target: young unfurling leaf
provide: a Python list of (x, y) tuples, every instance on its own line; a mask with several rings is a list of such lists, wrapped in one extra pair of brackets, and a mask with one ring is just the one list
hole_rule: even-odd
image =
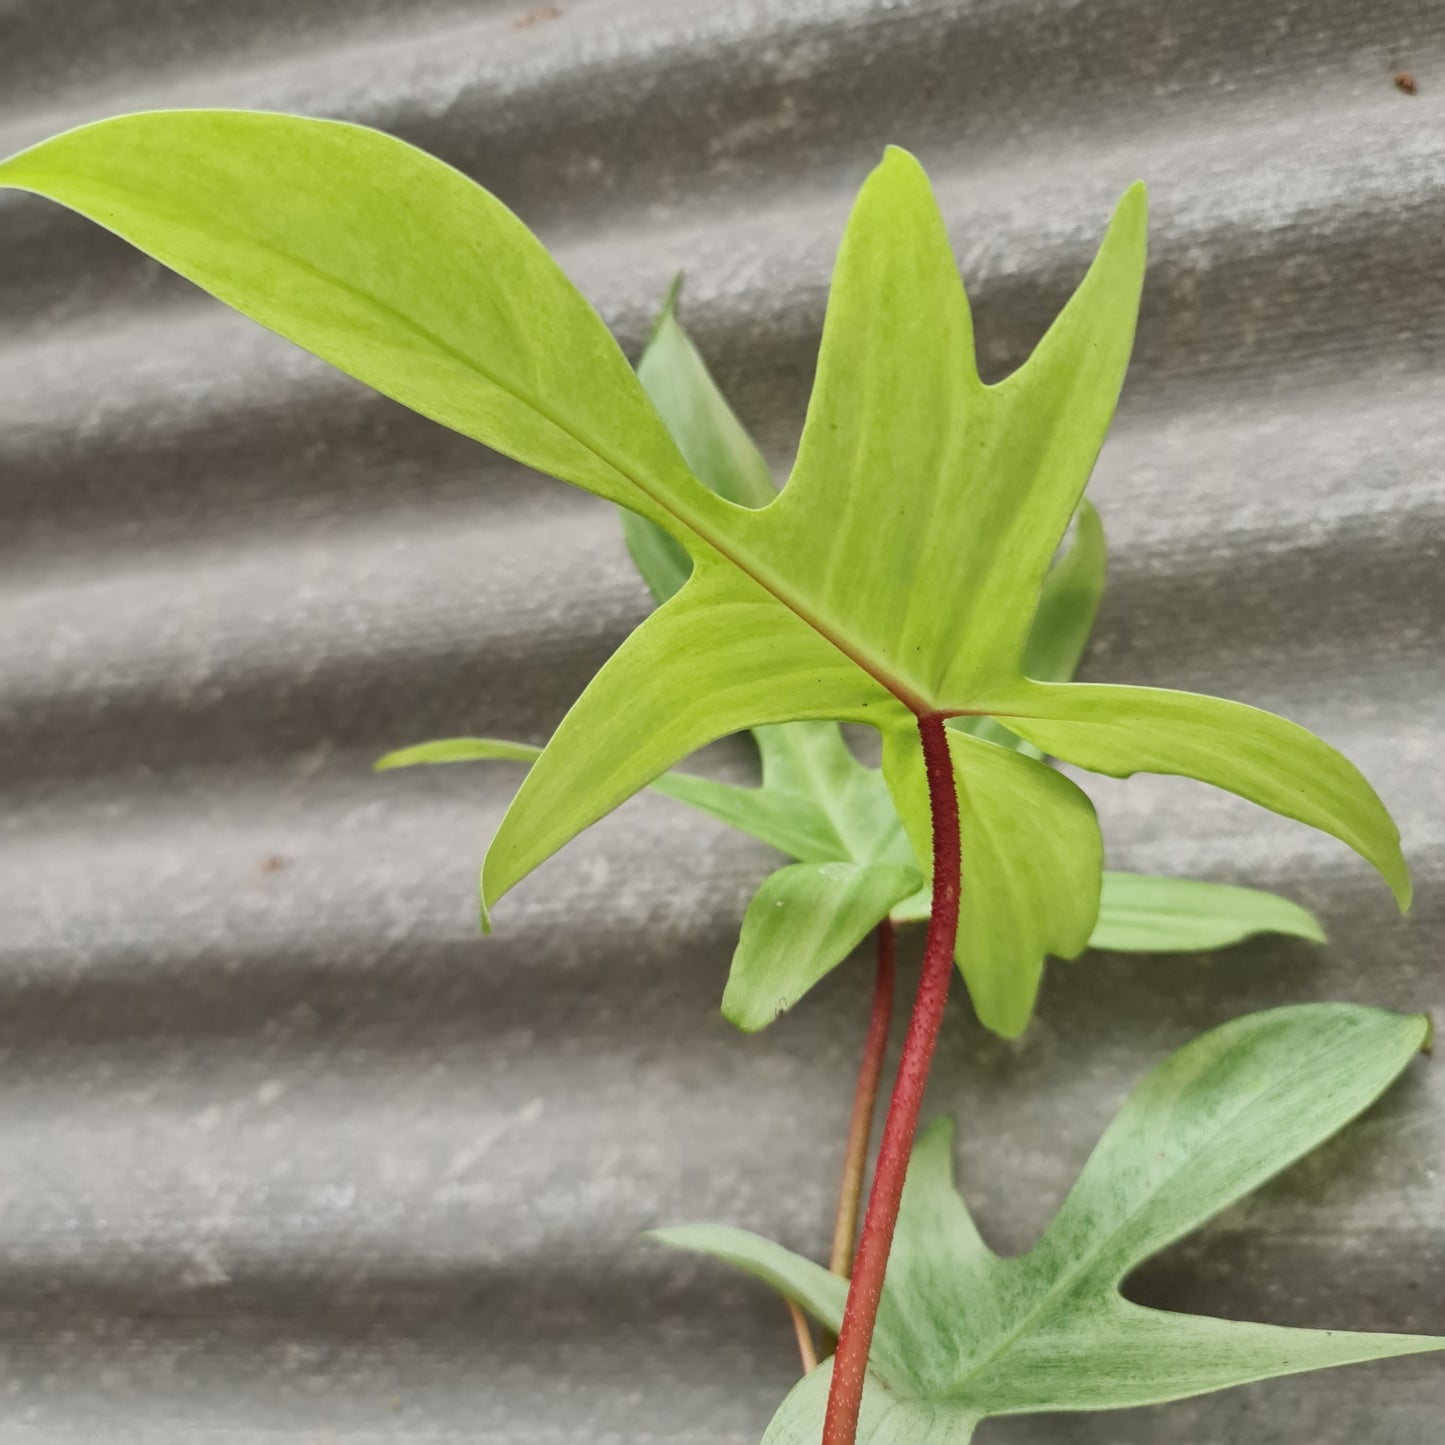
[[(1119, 1285), (1139, 1264), (1242, 1197), (1338, 1131), (1386, 1089), (1427, 1039), (1425, 1019), (1324, 1003), (1247, 1016), (1206, 1034), (1167, 1059), (1138, 1086), (1103, 1136), (1052, 1223), (1032, 1250), (1020, 1257), (999, 1257), (983, 1242), (952, 1182), (952, 1124), (942, 1119), (919, 1135), (910, 1166), (874, 1338), (858, 1436), (872, 1445), (914, 1445), (921, 1440), (967, 1445), (980, 1421), (991, 1416), (1155, 1404), (1287, 1374), (1444, 1348), (1445, 1338), (1288, 1328), (1146, 1309), (1123, 1299)], [(771, 1284), (833, 1331), (840, 1323), (847, 1285), (821, 1267), (743, 1229), (689, 1225), (656, 1232), (663, 1243), (714, 1256)], [(806, 1377), (785, 1400), (764, 1437), (764, 1445), (817, 1445), (832, 1366), (829, 1360)]]
[[(969, 309), (941, 217), (922, 169), (906, 152), (891, 149), (861, 189), (840, 248), (803, 440), (788, 485), (763, 508), (740, 508), (699, 482), (600, 319), (519, 220), (479, 186), (425, 153), (364, 127), (271, 114), (193, 110), (123, 116), (68, 132), (0, 163), (0, 185), (46, 195), (96, 220), (250, 316), (418, 412), (656, 522), (689, 556), (693, 569), (683, 587), (634, 632), (583, 693), (525, 779), (485, 859), (482, 896), (488, 905), (579, 832), (711, 739), (760, 724), (819, 718), (867, 723), (884, 734), (884, 775), (925, 875), (932, 856), (917, 742), (920, 718), (989, 716), (1037, 747), (1087, 768), (1120, 775), (1139, 770), (1190, 774), (1336, 835), (1380, 869), (1404, 906), (1410, 885), (1394, 824), (1358, 770), (1302, 728), (1240, 704), (1152, 689), (1043, 683), (1026, 676), (1025, 650), (1042, 583), (1102, 444), (1128, 360), (1144, 266), (1145, 196), (1137, 185), (1122, 198), (1091, 268), (1028, 362), (997, 386), (976, 374)], [(984, 1022), (1012, 1033), (1027, 1019), (1044, 953), (1072, 957), (1086, 945), (1096, 919), (1103, 854), (1090, 803), (1074, 785), (1039, 762), (954, 729), (948, 737), (965, 835), (962, 893), (975, 901), (962, 966)]]

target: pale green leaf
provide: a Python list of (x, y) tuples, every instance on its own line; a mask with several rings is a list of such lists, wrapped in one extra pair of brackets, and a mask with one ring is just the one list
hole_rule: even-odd
[(828, 863), (847, 856), (832, 819), (813, 799), (765, 787), (747, 787), (722, 783), (673, 769), (653, 781), (652, 788), (688, 805), (803, 862)]
[(800, 1305), (835, 1334), (840, 1326), (848, 1290), (848, 1281), (819, 1265), (747, 1230), (721, 1225), (680, 1225), (650, 1230), (644, 1237), (676, 1249), (712, 1256), (763, 1281)]
[(433, 741), (396, 750), (381, 757), (374, 765), (375, 771), (387, 771), (421, 765), (435, 765), (484, 760), (497, 760), (533, 762), (541, 755), (542, 749), (536, 746), (505, 740), (465, 737)]
[[(700, 355), (675, 316), (681, 277), (672, 286), (637, 369), (638, 377), (695, 475), (717, 494), (743, 507), (760, 508), (772, 501), (778, 492), (763, 458), (721, 392)], [(624, 511), (621, 516), (628, 547), (639, 570), (659, 602), (667, 601), (690, 576), (691, 560), (685, 550), (661, 528), (632, 512)]]
[(1071, 682), (1083, 654), (1094, 624), (1106, 580), (1107, 550), (1101, 519), (1096, 508), (1086, 499), (1080, 499), (1070, 543), (1046, 574), (1025, 648), (1023, 670), (1026, 676), (1039, 681)]
[(723, 999), (723, 1016), (745, 1032), (756, 1032), (789, 1008), (816, 983), (848, 956), (899, 900), (917, 891), (922, 876), (910, 865), (831, 863), (798, 863), (775, 872), (764, 881), (747, 908)]
[[(847, 854), (831, 816), (815, 798), (773, 787), (743, 787), (673, 770), (654, 780), (650, 789), (687, 804), (798, 859), (829, 863)], [(418, 766), (493, 760), (536, 762), (544, 749), (533, 745), (503, 740), (463, 737), (424, 743), (387, 753), (373, 765), (378, 772)], [(881, 776), (875, 772), (869, 774), (885, 807), (892, 811)], [(801, 731), (817, 726), (838, 731), (835, 724), (794, 724)], [(828, 798), (835, 806), (844, 800)]]
[(1005, 708), (1009, 727), (1050, 754), (1090, 770), (1124, 778), (1138, 771), (1190, 775), (1338, 837), (1381, 871), (1403, 909), (1408, 907), (1412, 888), (1396, 825), (1373, 789), (1354, 765), (1306, 729), (1268, 712), (1214, 697), (1160, 689), (1090, 684), (1051, 685), (1025, 682), (1016, 687)]
[[(1445, 1348), (1445, 1339), (1249, 1324), (1146, 1309), (1123, 1300), (1118, 1287), (1132, 1270), (1318, 1146), (1366, 1108), (1397, 1077), (1428, 1037), (1425, 1019), (1344, 1005), (1320, 1004), (1258, 1013), (1218, 1028), (1175, 1053), (1140, 1083), (1103, 1136), (1053, 1222), (1031, 1252), (1000, 1258), (984, 1245), (951, 1181), (951, 1123), (941, 1119), (919, 1136), (906, 1185), (872, 1351), (863, 1409), (873, 1431), (859, 1440), (968, 1440), (974, 1424), (988, 1416), (1156, 1404), (1280, 1375)], [(826, 1371), (822, 1367), (790, 1395), (764, 1438), (766, 1445), (816, 1445), (826, 1401)], [(760, 1246), (701, 1230), (673, 1241), (736, 1262), (764, 1262), (752, 1271), (773, 1284), (793, 1278), (793, 1267)], [(800, 1300), (828, 1328), (837, 1315), (831, 1298), (817, 1307)], [(888, 1423), (894, 1412), (913, 1429), (938, 1432), (910, 1436)]]
[(1313, 914), (1291, 900), (1257, 889), (1175, 878), (1105, 871), (1098, 918), (1089, 947), (1115, 951), (1158, 953), (1219, 949), (1265, 932), (1325, 943), (1325, 932)]
[[(892, 1389), (887, 1382), (875, 1376), (869, 1378), (860, 1411), (856, 1440), (861, 1445), (969, 1445), (979, 1419), (951, 1402), (935, 1402)], [(792, 1389), (769, 1426), (762, 1445), (817, 1445), (831, 1381), (833, 1360), (831, 1355)]]

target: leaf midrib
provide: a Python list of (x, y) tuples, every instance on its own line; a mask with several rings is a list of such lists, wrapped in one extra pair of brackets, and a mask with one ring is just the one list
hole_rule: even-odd
[[(142, 195), (143, 208), (188, 232), (202, 236), (212, 234), (240, 242), (243, 249), (277, 258), (330, 287), (359, 300), (456, 363), (532, 411), (637, 490), (675, 522), (760, 587), (857, 666), (906, 707), (920, 717), (935, 710), (924, 697), (888, 671), (885, 666), (827, 626), (764, 569), (748, 563), (740, 552), (711, 532), (690, 508), (679, 507), (643, 482), (631, 470), (556, 416), (547, 406), (489, 372), (488, 368), (373, 292), (339, 278), (310, 261), (270, 242), (261, 243), (208, 215), (200, 226), (193, 218), (178, 214), (173, 207), (156, 203)], [(136, 191), (81, 172), (93, 195), (103, 195), (108, 192), (134, 202)], [(275, 326), (262, 322), (258, 323), (331, 364), (374, 390), (381, 390), (304, 343), (292, 339)], [(165, 266), (170, 264), (104, 221), (99, 223)], [(10, 186), (56, 200), (61, 199), (30, 184), (8, 182)], [(231, 301), (198, 281), (194, 283), (230, 307)], [(45, 166), (33, 167), (31, 175), (44, 178)], [(694, 475), (683, 459), (683, 467), (690, 479)], [(0, 184), (7, 168), (0, 165)], [(79, 208), (63, 201), (59, 202), (73, 210)], [(482, 439), (464, 432), (477, 442)], [(584, 304), (596, 313), (584, 297)]]

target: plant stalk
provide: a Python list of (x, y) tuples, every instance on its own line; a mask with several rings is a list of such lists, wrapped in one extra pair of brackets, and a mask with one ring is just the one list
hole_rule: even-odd
[[(895, 990), (895, 930), (891, 918), (883, 918), (876, 930), (877, 947), (874, 987), (869, 1024), (859, 1070), (835, 1218), (830, 1271), (844, 1279), (850, 1278), (872, 1126), (890, 1028)], [(837, 1338), (825, 1331), (819, 1339), (819, 1354), (824, 1357), (836, 1350)]]
[(886, 917), (877, 926), (877, 957), (870, 1019), (856, 1087), (835, 1222), (829, 1270), (847, 1280), (851, 1275), (858, 1220), (875, 1108), (887, 1045), (895, 988), (895, 931), (892, 921)]
[(961, 853), (957, 793), (943, 715), (920, 715), (918, 723), (928, 781), (932, 825), (933, 867), (933, 902), (918, 989), (889, 1106), (836, 1351), (821, 1445), (855, 1445), (865, 1374), (909, 1158), (950, 983), (959, 911)]
[(794, 1329), (803, 1374), (807, 1375), (817, 1367), (818, 1357), (814, 1347), (809, 1323), (801, 1308), (792, 1299), (786, 1299), (786, 1303)]

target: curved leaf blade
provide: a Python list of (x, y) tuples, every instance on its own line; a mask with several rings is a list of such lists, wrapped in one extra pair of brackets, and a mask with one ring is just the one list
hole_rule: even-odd
[(1109, 951), (1154, 953), (1207, 951), (1223, 948), (1260, 934), (1270, 933), (1301, 938), (1318, 943), (1326, 942), (1325, 932), (1313, 914), (1293, 901), (1263, 890), (1185, 879), (1105, 871), (1098, 919), (1089, 947)]
[(675, 533), (690, 506), (704, 496), (608, 329), (528, 229), (493, 196), (438, 159), (382, 132), (345, 123), (250, 111), (196, 110), (129, 114), (67, 131), (0, 164), (0, 184), (49, 197), (97, 222), (258, 322), (414, 410), (517, 459), (642, 513)]
[(756, 1032), (770, 1023), (852, 953), (895, 903), (918, 889), (921, 877), (914, 867), (883, 864), (864, 866), (841, 862), (794, 864), (769, 875), (748, 905), (723, 998), (722, 1011), (728, 1020), (744, 1032)]
[[(1086, 947), (1097, 917), (1102, 869), (1102, 841), (1092, 803), (1068, 778), (1033, 758), (950, 730), (948, 734), (958, 791), (962, 838), (962, 900), (955, 954), (980, 1021), (1003, 1037), (1016, 1037), (1026, 1026), (1034, 1008), (1046, 954), (1072, 959)], [(931, 825), (917, 729), (902, 726), (885, 733), (883, 771), (922, 868), (931, 858)]]
[(706, 1255), (758, 1278), (801, 1306), (834, 1333), (841, 1323), (849, 1282), (825, 1268), (761, 1236), (736, 1227), (704, 1224), (665, 1227), (649, 1231), (645, 1237), (674, 1249)]
[(1053, 755), (1091, 771), (1124, 778), (1140, 771), (1189, 776), (1221, 788), (1342, 839), (1382, 874), (1403, 910), (1409, 907), (1412, 886), (1397, 827), (1372, 787), (1352, 763), (1305, 728), (1257, 708), (1205, 695), (1151, 688), (1093, 684), (1059, 685), (1024, 683), (1005, 705), (1009, 727)]
[(1144, 1079), (1106, 1131), (1034, 1255), (1040, 1266), (1067, 1259), (1071, 1271), (1109, 1285), (1116, 1286), (1131, 1269), (1236, 1201), (1336, 1133), (1383, 1093), (1425, 1044), (1429, 1025), (1424, 1018), (1341, 1004), (1311, 1004), (1268, 1010), (1220, 1026), (1178, 1051)]
[[(775, 789), (738, 786), (687, 773), (670, 770), (650, 783), (651, 790), (686, 804), (800, 860), (828, 863), (838, 861), (843, 848), (830, 817), (810, 798)], [(542, 747), (504, 740), (466, 737), (433, 741), (396, 750), (380, 757), (372, 767), (379, 772), (425, 765), (438, 765), (491, 760), (534, 762), (542, 755)]]
[(604, 666), (566, 716), (522, 784), (489, 848), (483, 870), (483, 902), (486, 909), (555, 850), (655, 779), (684, 756), (723, 735), (769, 721), (819, 717), (885, 721), (899, 706), (881, 687), (799, 619), (782, 610), (761, 588), (716, 563), (701, 563), (682, 591), (649, 616)]
[(395, 750), (384, 755), (373, 764), (374, 770), (380, 772), (425, 765), (439, 765), (471, 761), (494, 760), (533, 762), (542, 754), (542, 747), (498, 739), (459, 737), (428, 742)]
[(1102, 1410), (1156, 1405), (1283, 1376), (1445, 1349), (1445, 1341), (1425, 1337), (1380, 1333), (1291, 1328), (1183, 1315), (1146, 1309), (1118, 1299), (1091, 1315), (1089, 1336), (1070, 1340), (1068, 1365), (1060, 1370), (1056, 1353), (1057, 1338), (1044, 1328), (1020, 1341), (1008, 1360), (1008, 1374), (990, 1383), (989, 1415), (1038, 1413), (1043, 1410)]
[(673, 770), (655, 779), (650, 788), (688, 805), (802, 862), (825, 864), (839, 860), (842, 850), (832, 821), (812, 800), (763, 787), (743, 787)]

